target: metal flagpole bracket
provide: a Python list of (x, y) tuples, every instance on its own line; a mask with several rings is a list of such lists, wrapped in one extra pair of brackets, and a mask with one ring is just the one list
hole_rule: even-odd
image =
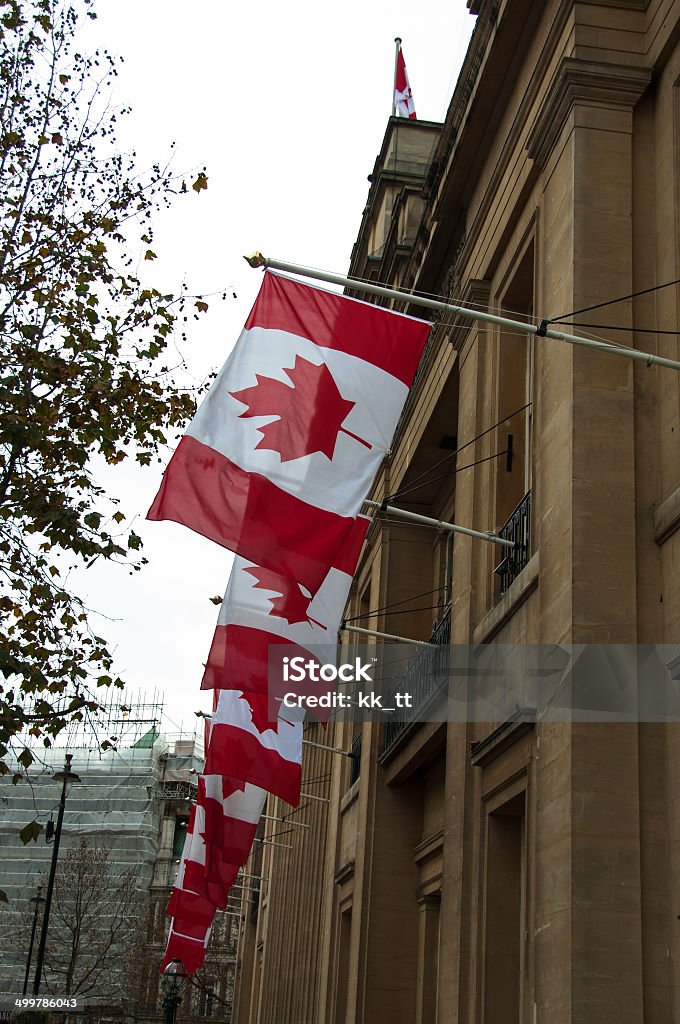
[(382, 632), (361, 627), (343, 624), (342, 629), (348, 631), (398, 643), (404, 643), (422, 647), (431, 647), (438, 646), (428, 642)]
[(479, 531), (408, 511), (395, 507), (384, 502), (380, 503), (366, 499), (364, 504), (383, 512), (426, 525), (431, 526), (439, 530), (461, 533), (465, 535), (492, 542), (504, 547), (515, 548), (515, 542), (505, 539), (490, 531)]
[(264, 256), (259, 251), (255, 251), (249, 255), (243, 257), (252, 269), (256, 269), (262, 267), (267, 267), (267, 262)]
[[(345, 756), (352, 757), (351, 753), (344, 750), (338, 747), (330, 746), (306, 739), (302, 740), (303, 745), (307, 745), (327, 751)], [(342, 628), (344, 628), (344, 622)]]
[(262, 814), (261, 817), (266, 820), (270, 820), (282, 824), (290, 825), (303, 828), (308, 830), (310, 827), (309, 823), (300, 822), (296, 820), (266, 814)]
[(287, 849), (293, 849), (293, 846), (289, 844), (282, 844), (266, 838), (256, 838), (252, 841), (259, 843), (263, 846), (267, 845)]

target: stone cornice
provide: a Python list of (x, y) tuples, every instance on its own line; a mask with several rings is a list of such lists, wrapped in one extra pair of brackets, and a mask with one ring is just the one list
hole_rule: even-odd
[(476, 767), (485, 767), (511, 746), (535, 727), (535, 710), (531, 708), (522, 708), (491, 732), (486, 738), (471, 745), (470, 760), (472, 765)]
[(547, 92), (527, 140), (527, 151), (530, 158), (541, 168), (545, 166), (574, 105), (578, 103), (612, 109), (632, 109), (645, 91), (651, 80), (651, 71), (647, 68), (593, 62), (571, 57), (564, 57)]

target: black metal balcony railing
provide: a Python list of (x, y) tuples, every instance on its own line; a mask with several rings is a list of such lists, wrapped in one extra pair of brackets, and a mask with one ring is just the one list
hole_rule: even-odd
[(513, 549), (504, 549), (507, 553), (503, 560), (496, 567), (494, 571), (500, 578), (500, 594), (504, 593), (526, 565), (529, 559), (530, 547), (531, 511), (531, 490), (522, 499), (502, 528), (498, 531), (498, 535), (504, 539), (512, 541), (515, 545)]
[(443, 617), (434, 629), (428, 642), (436, 646), (423, 649), (410, 666), (400, 682), (397, 692), (407, 692), (413, 696), (408, 720), (394, 720), (385, 722), (383, 726), (381, 749), (381, 754), (385, 753), (396, 741), (412, 722), (417, 720), (419, 715), (434, 696), (445, 689), (448, 677), (451, 631), (451, 611), (449, 607)]
[(360, 775), (362, 742), (362, 735), (360, 732), (352, 743), (350, 755), (351, 761), (350, 778), (349, 783), (350, 787), (357, 781)]

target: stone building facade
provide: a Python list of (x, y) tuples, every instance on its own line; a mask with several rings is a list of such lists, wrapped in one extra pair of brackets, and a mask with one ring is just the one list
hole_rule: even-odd
[[(530, 1024), (679, 1022), (680, 727), (671, 723), (536, 720), (501, 699), (484, 720), (457, 720), (390, 728), (375, 723), (337, 724), (322, 741), (354, 757), (323, 751), (328, 801), (296, 858), (270, 844), (262, 857), (271, 897), (241, 928), (235, 1019), (241, 1024), (376, 1024)], [(349, 273), (531, 322), (566, 317), (566, 329), (678, 359), (680, 251), (680, 4), (674, 0), (468, 0), (476, 26), (444, 125), (391, 119), (375, 166)], [(453, 315), (437, 320), (418, 377), (372, 496), (440, 520), (502, 532), (519, 542), (510, 558), (485, 542), (379, 516), (370, 530), (347, 615), (370, 628), (442, 644), (676, 644), (680, 636), (680, 373)], [(281, 956), (292, 935), (297, 952), (282, 975)]]

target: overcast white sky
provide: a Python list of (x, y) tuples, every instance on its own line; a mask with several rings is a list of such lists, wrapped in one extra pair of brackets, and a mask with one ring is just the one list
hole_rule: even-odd
[[(88, 27), (88, 40), (126, 58), (113, 97), (116, 105), (132, 105), (133, 113), (120, 124), (121, 149), (136, 151), (140, 168), (165, 159), (175, 141), (174, 169), (188, 174), (207, 167), (209, 191), (184, 197), (155, 224), (157, 262), (142, 265), (150, 282), (175, 293), (184, 279), (195, 294), (227, 290), (228, 300), (208, 299), (211, 308), (199, 322), (190, 319), (182, 353), (196, 383), (221, 365), (238, 335), (259, 287), (261, 272), (248, 269), (241, 256), (257, 248), (271, 256), (345, 273), (368, 190), (367, 180), (383, 138), (391, 101), (395, 35), (400, 36), (419, 119), (443, 120), (475, 21), (463, 0), (347, 0), (341, 5), (301, 2), (206, 0), (192, 5), (176, 0), (97, 0), (98, 20)], [(107, 485), (121, 497), (123, 510), (134, 517), (150, 564), (132, 577), (122, 568), (96, 565), (81, 576), (90, 605), (109, 617), (96, 625), (116, 648), (117, 671), (141, 692), (162, 694), (169, 720), (193, 729), (195, 708), (209, 708), (209, 696), (198, 690), (218, 611), (208, 599), (224, 591), (231, 562), (230, 553), (172, 523), (146, 523), (143, 519), (158, 487), (164, 463), (145, 470), (124, 463), (107, 477)]]

